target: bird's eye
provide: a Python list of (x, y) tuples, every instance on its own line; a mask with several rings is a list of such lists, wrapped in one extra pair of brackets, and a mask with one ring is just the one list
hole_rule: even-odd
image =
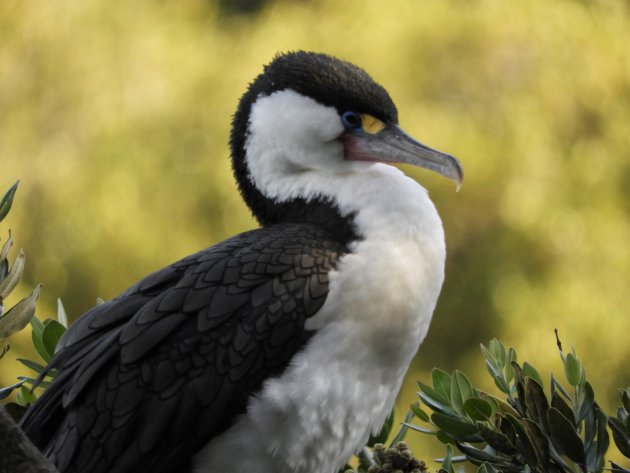
[(348, 131), (349, 130), (355, 131), (362, 129), (362, 120), (360, 114), (350, 111), (342, 113), (341, 118), (342, 122)]

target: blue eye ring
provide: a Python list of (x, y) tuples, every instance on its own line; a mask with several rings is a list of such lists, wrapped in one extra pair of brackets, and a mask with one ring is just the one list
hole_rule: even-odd
[(343, 124), (347, 130), (353, 131), (362, 130), (362, 119), (360, 114), (356, 112), (351, 111), (347, 111), (341, 114), (341, 119)]

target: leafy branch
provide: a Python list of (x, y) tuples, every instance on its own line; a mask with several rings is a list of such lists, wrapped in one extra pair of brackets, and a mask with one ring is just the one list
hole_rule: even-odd
[[(21, 279), (24, 270), (25, 262), (25, 254), (21, 249), (17, 257), (10, 267), (8, 258), (9, 252), (14, 243), (10, 230), (9, 237), (0, 250), (0, 359), (11, 349), (7, 338), (21, 330), (29, 323), (35, 312), (35, 306), (41, 292), (41, 284), (37, 285), (30, 295), (21, 300), (5, 313), (4, 302), (16, 287)], [(0, 223), (7, 216), (12, 206), (19, 182), (18, 180), (4, 195), (0, 201)]]
[[(545, 392), (543, 380), (534, 366), (526, 362), (520, 365), (514, 348), (507, 348), (495, 338), (486, 346), (480, 345), (487, 369), (502, 396), (495, 396), (475, 387), (463, 373), (457, 370), (451, 374), (437, 368), (432, 370), (432, 386), (420, 382), (419, 402), (410, 407), (416, 418), (431, 425), (427, 427), (407, 423), (408, 429), (433, 435), (447, 445), (447, 453), (442, 462), (440, 472), (455, 473), (454, 464), (466, 461), (478, 466), (477, 473), (505, 472), (572, 473), (602, 472), (610, 443), (607, 425), (612, 430), (615, 443), (622, 454), (630, 458), (630, 423), (628, 412), (630, 405), (630, 388), (621, 391), (623, 406), (618, 410), (616, 418), (608, 418), (596, 402), (592, 387), (586, 378), (586, 373), (575, 351), (565, 354), (559, 341), (558, 345), (566, 379), (570, 387), (566, 388), (551, 373), (548, 396)], [(611, 462), (613, 472), (626, 473), (630, 471)], [(461, 456), (453, 456), (453, 445), (461, 452)], [(433, 411), (430, 415), (423, 409), (423, 405)]]
[[(37, 385), (44, 390), (57, 373), (51, 370), (41, 380), (37, 379), (44, 369), (44, 365), (51, 360), (58, 342), (66, 329), (67, 318), (60, 300), (58, 304), (58, 320), (46, 320), (42, 323), (35, 315), (36, 304), (40, 294), (42, 285), (38, 284), (31, 293), (5, 312), (4, 307), (4, 301), (17, 286), (22, 277), (25, 266), (25, 256), (22, 249), (11, 266), (7, 257), (14, 243), (10, 230), (9, 237), (0, 250), (0, 359), (10, 350), (9, 338), (26, 327), (30, 322), (33, 328), (32, 335), (32, 343), (45, 364), (25, 359), (17, 360), (36, 373), (32, 376), (18, 376), (18, 382), (10, 386), (0, 389), (0, 400), (5, 398), (17, 389), (16, 397), (18, 406), (24, 407), (32, 403), (37, 398), (33, 388)], [(7, 191), (0, 201), (0, 222), (6, 217), (11, 209), (18, 185), (19, 180)], [(8, 404), (7, 408), (14, 416), (18, 410), (15, 405)]]

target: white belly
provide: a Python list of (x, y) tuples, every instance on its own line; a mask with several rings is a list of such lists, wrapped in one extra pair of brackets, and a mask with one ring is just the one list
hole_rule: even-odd
[[(371, 433), (379, 430), (392, 407), (409, 364), (427, 331), (443, 280), (445, 251), (441, 221), (424, 190), (414, 183), (400, 181), (398, 175), (391, 178), (397, 185), (386, 191), (398, 198), (398, 205), (385, 210), (363, 205), (369, 212), (357, 215), (356, 222), (365, 239), (356, 244), (351, 253), (343, 257), (336, 271), (331, 274), (329, 293), (325, 305), (308, 323), (308, 328), (319, 330), (280, 377), (266, 382), (258, 395), (250, 399), (246, 413), (226, 432), (214, 439), (195, 456), (193, 471), (197, 473), (250, 473), (335, 473), (349, 457), (364, 445)], [(396, 193), (408, 194), (403, 206)], [(374, 215), (384, 216), (379, 221)]]

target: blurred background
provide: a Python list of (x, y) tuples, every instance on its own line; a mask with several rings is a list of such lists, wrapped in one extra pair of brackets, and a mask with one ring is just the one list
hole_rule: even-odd
[[(401, 416), (416, 397), (415, 380), (429, 381), (433, 365), (451, 371), (457, 367), (489, 389), (478, 344), (497, 336), (542, 372), (553, 370), (563, 378), (553, 332), (557, 328), (566, 347), (575, 346), (601, 403), (610, 411), (617, 403), (617, 388), (630, 384), (630, 1), (410, 1), (367, 2), (363, 0), (266, 1), (262, 0), (178, 0), (111, 2), (103, 0), (3, 0), (0, 4), (0, 194), (18, 179), (22, 180), (11, 213), (0, 229), (4, 241), (11, 227), (18, 248), (27, 254), (26, 274), (13, 303), (41, 282), (45, 285), (38, 311), (39, 318), (55, 317), (58, 296), (72, 319), (94, 305), (97, 296), (110, 299), (147, 273), (227, 237), (256, 226), (236, 190), (230, 171), (227, 143), (231, 116), (246, 86), (277, 51), (301, 49), (324, 51), (360, 65), (387, 88), (398, 105), (402, 127), (424, 143), (460, 157), (467, 177), (461, 192), (455, 193), (452, 183), (422, 170), (404, 168), (428, 189), (444, 220), (448, 252), (447, 278), (427, 340), (422, 345), (398, 400)], [(0, 385), (7, 385), (26, 369), (13, 362), (16, 357), (37, 357), (28, 352), (30, 331), (12, 339), (12, 351), (1, 361)], [(431, 438), (409, 434), (417, 455), (427, 460), (444, 452)]]

